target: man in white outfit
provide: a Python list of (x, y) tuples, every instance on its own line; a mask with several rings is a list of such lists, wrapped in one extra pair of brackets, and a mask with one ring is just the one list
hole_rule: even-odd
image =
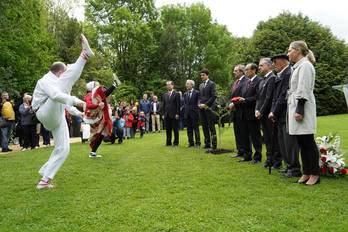
[(52, 64), (50, 71), (46, 74), (37, 82), (33, 95), (32, 109), (36, 111), (36, 115), (39, 120), (47, 130), (51, 131), (55, 143), (55, 147), (48, 161), (43, 165), (39, 171), (42, 178), (37, 185), (37, 189), (51, 188), (55, 187), (50, 182), (54, 177), (66, 159), (70, 151), (69, 136), (69, 132), (65, 116), (65, 110), (67, 110), (74, 115), (79, 115), (83, 114), (74, 107), (75, 106), (83, 108), (85, 103), (76, 97), (70, 95), (72, 87), (79, 78), (86, 62), (88, 58), (94, 55), (94, 54), (90, 48), (87, 39), (81, 34), (82, 51), (80, 56), (75, 63), (67, 66), (61, 62), (56, 62)]

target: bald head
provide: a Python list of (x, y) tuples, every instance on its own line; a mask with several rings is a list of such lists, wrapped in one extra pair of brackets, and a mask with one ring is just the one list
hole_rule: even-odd
[(59, 77), (61, 74), (65, 72), (67, 67), (66, 66), (64, 63), (59, 61), (60, 62), (54, 62), (51, 66), (50, 71), (54, 74)]

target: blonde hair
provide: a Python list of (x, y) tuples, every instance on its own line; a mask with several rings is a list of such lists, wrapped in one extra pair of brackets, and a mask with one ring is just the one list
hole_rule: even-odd
[(290, 48), (300, 51), (303, 56), (307, 57), (307, 58), (313, 65), (316, 61), (314, 54), (308, 47), (305, 41), (294, 41), (290, 44)]

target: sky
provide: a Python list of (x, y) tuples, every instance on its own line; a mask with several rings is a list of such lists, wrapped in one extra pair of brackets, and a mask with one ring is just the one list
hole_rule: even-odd
[[(318, 22), (324, 26), (330, 27), (334, 35), (348, 43), (348, 17), (347, 13), (348, 5), (345, 0), (252, 0), (237, 1), (235, 0), (155, 0), (156, 7), (160, 7), (169, 4), (184, 4), (189, 5), (198, 2), (202, 2), (211, 10), (213, 19), (217, 21), (220, 24), (224, 24), (233, 35), (238, 36), (251, 37), (259, 21), (264, 21), (276, 16), (285, 10), (296, 14), (300, 12), (307, 16), (311, 19)], [(77, 7), (74, 14), (78, 19), (83, 19), (83, 7)]]

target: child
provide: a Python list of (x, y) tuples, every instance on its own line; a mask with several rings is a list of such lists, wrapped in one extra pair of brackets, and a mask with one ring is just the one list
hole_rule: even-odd
[(131, 137), (134, 138), (138, 127), (138, 111), (137, 107), (134, 106), (132, 109), (132, 112), (131, 113), (133, 117), (133, 120), (131, 132)]
[(132, 114), (131, 115), (130, 111), (128, 106), (126, 109), (126, 112), (124, 116), (123, 117), (123, 118), (125, 121), (124, 135), (126, 139), (130, 139), (131, 137), (131, 131), (133, 124), (134, 118)]
[(145, 132), (145, 126), (146, 120), (145, 113), (142, 111), (141, 111), (138, 118), (138, 123), (137, 127), (140, 132), (140, 138), (143, 138), (143, 136)]
[(123, 141), (123, 131), (125, 124), (125, 120), (121, 117), (118, 114), (116, 110), (115, 115), (115, 119), (113, 123), (113, 143), (117, 137), (118, 141), (118, 144), (121, 144)]

